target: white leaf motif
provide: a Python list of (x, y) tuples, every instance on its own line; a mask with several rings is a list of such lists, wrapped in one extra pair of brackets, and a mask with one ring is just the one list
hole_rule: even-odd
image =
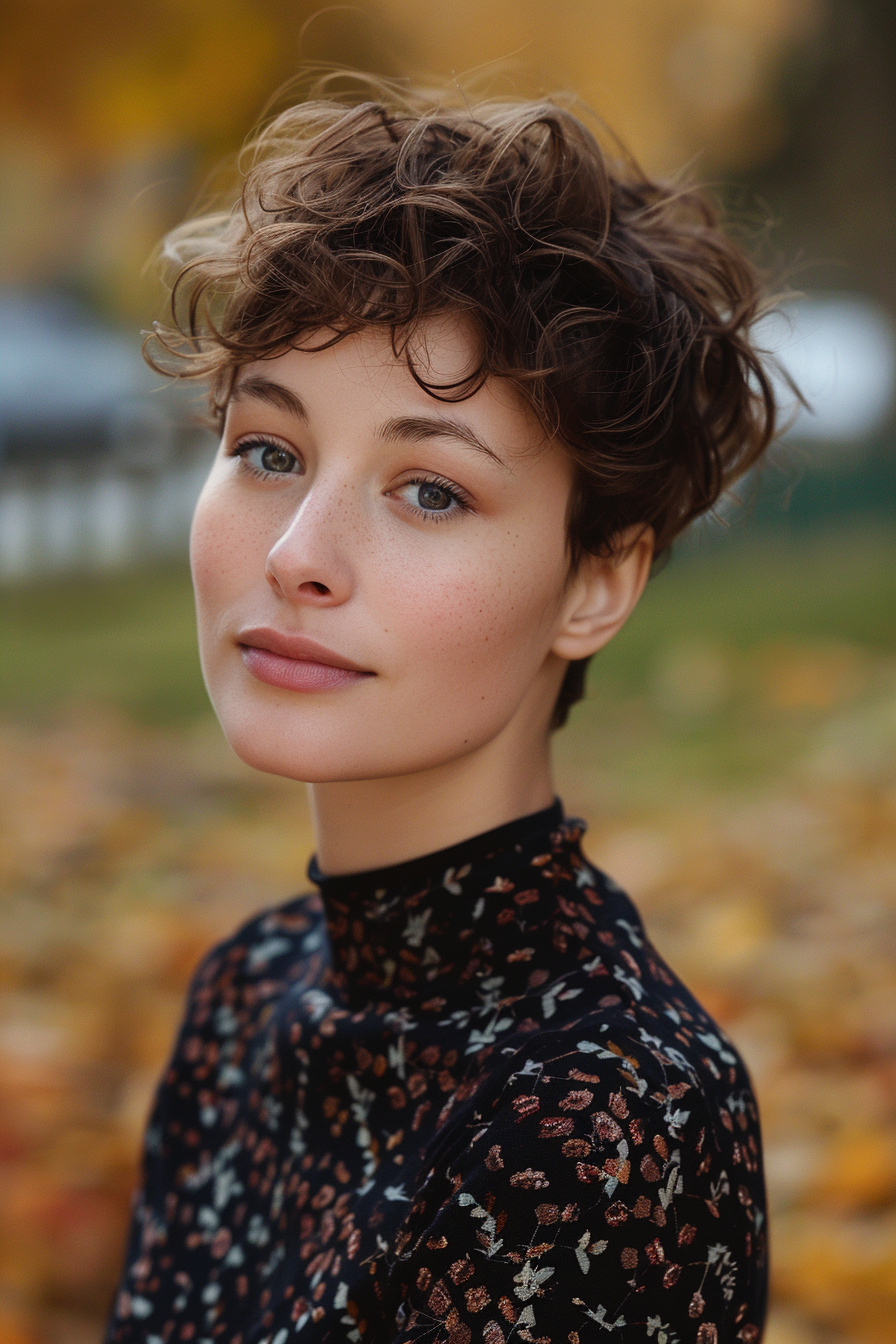
[(541, 1285), (555, 1273), (554, 1267), (548, 1266), (535, 1270), (528, 1259), (518, 1274), (514, 1276), (514, 1283), (519, 1285), (514, 1291), (516, 1296), (521, 1300), (525, 1301), (540, 1291)]

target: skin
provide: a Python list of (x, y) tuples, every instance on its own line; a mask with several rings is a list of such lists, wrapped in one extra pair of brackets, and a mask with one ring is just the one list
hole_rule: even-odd
[[(546, 442), (535, 418), (512, 387), (493, 378), (471, 398), (450, 404), (435, 399), (419, 386), (391, 347), (389, 332), (373, 330), (346, 338), (326, 351), (296, 350), (243, 368), (228, 407), (221, 445), (196, 509), (190, 542), (202, 667), (212, 701), (231, 747), (250, 766), (309, 784), (319, 863), (326, 873), (361, 871), (425, 854), (549, 805), (553, 798), (549, 722), (568, 660), (589, 656), (612, 638), (633, 610), (648, 576), (652, 543), (649, 531), (633, 530), (621, 559), (589, 558), (570, 575), (565, 530), (573, 469), (561, 445)], [(240, 634), (258, 626), (310, 637), (367, 672), (321, 690), (296, 690), (269, 684), (253, 673)], [(412, 349), (417, 368), (435, 382), (451, 383), (469, 371), (475, 353), (474, 336), (460, 319), (447, 316), (429, 320)]]

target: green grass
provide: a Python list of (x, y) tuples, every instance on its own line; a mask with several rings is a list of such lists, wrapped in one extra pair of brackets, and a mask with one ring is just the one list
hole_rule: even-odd
[[(893, 656), (896, 645), (896, 527), (865, 523), (780, 536), (760, 529), (684, 551), (652, 579), (640, 605), (625, 628), (592, 663), (588, 700), (574, 710), (570, 729), (557, 740), (562, 775), (572, 769), (587, 793), (595, 791), (602, 805), (624, 800), (653, 804), (674, 792), (762, 786), (802, 767), (830, 716), (847, 710), (853, 696), (849, 690), (826, 705), (779, 705), (770, 694), (768, 660), (786, 658), (786, 649), (802, 650), (811, 665), (824, 660), (830, 646), (846, 645), (857, 651), (863, 667)], [(715, 703), (689, 708), (663, 692), (670, 664), (679, 656), (679, 672), (701, 645), (720, 660), (725, 683)]]
[(186, 562), (176, 565), (104, 576), (47, 580), (0, 590), (0, 643), (9, 652), (0, 665), (0, 713), (43, 713), (67, 702), (97, 702), (116, 705), (142, 721), (160, 723), (184, 721), (210, 712), (198, 665), (192, 595)]
[[(896, 527), (868, 523), (786, 538), (759, 531), (683, 552), (650, 582), (643, 601), (626, 628), (595, 661), (591, 680), (596, 693), (637, 694), (650, 685), (660, 656), (672, 641), (705, 638), (739, 651), (770, 641), (842, 640), (880, 653), (896, 650)], [(185, 564), (90, 578), (45, 580), (0, 590), (0, 644), (7, 653), (0, 663), (0, 714), (34, 716), (67, 703), (88, 701), (112, 704), (146, 722), (175, 723), (210, 714), (198, 666), (189, 576)]]
[(649, 582), (641, 604), (619, 636), (594, 660), (592, 678), (642, 687), (654, 670), (658, 654), (674, 640), (709, 639), (742, 652), (772, 641), (796, 642), (843, 641), (880, 653), (896, 650), (896, 526), (859, 522), (836, 529), (828, 528), (785, 537), (763, 530), (732, 536), (681, 552)]

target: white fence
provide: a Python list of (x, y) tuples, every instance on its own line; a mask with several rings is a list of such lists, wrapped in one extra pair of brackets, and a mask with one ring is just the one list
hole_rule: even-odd
[(154, 467), (137, 468), (109, 463), (90, 468), (61, 466), (43, 473), (8, 468), (0, 474), (0, 580), (10, 581), (63, 572), (98, 570), (185, 552), (192, 511), (211, 461), (210, 451), (196, 451), (181, 460)]

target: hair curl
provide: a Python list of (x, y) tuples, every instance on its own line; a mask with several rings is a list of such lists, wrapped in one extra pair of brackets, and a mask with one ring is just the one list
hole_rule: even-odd
[[(230, 210), (189, 221), (169, 236), (165, 253), (179, 265), (171, 296), (172, 326), (155, 328), (156, 352), (147, 356), (163, 372), (210, 379), (212, 407), (221, 416), (238, 367), (332, 331), (315, 349), (370, 326), (387, 327), (415, 377), (436, 398), (451, 401), (470, 396), (490, 376), (508, 379), (518, 388), (549, 436), (561, 441), (576, 465), (567, 528), (571, 568), (587, 553), (613, 556), (626, 529), (648, 524), (655, 533), (657, 555), (761, 456), (775, 434), (775, 406), (769, 373), (750, 333), (766, 306), (762, 275), (723, 229), (714, 202), (697, 186), (652, 180), (621, 152), (607, 153), (579, 118), (555, 102), (466, 102), (379, 86), (376, 99), (312, 98), (279, 114), (249, 146), (241, 196)], [(448, 311), (467, 315), (482, 339), (480, 365), (462, 386), (427, 384), (411, 361), (409, 338), (430, 315)], [(570, 663), (555, 710), (556, 727), (583, 693), (587, 660)]]

